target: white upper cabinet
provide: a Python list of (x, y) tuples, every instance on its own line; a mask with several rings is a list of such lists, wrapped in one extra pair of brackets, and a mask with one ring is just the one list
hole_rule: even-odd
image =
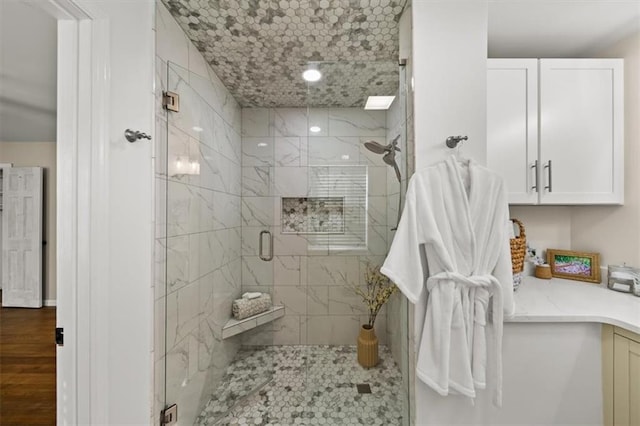
[(540, 59), (540, 158), (546, 168), (544, 175), (544, 191), (540, 191), (542, 203), (557, 204), (623, 204), (623, 59)]
[(507, 182), (510, 204), (622, 204), (624, 200), (623, 167), (623, 59), (490, 59), (488, 63), (488, 140), (488, 166), (501, 173)]
[(493, 59), (488, 61), (487, 102), (487, 167), (501, 173), (505, 179), (509, 195), (509, 202), (516, 204), (535, 204), (539, 201), (536, 189), (536, 167), (538, 160), (538, 102), (537, 89), (538, 61), (534, 59)]

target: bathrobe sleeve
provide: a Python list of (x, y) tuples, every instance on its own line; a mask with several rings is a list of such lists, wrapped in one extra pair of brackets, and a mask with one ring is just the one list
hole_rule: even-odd
[(505, 317), (509, 317), (513, 316), (515, 309), (511, 256), (509, 227), (514, 226), (510, 223), (506, 188), (503, 183), (500, 187), (500, 193), (497, 198), (498, 202), (498, 208), (496, 212), (503, 224), (503, 235), (500, 240), (499, 256), (493, 274), (501, 285), (503, 294), (503, 310)]
[(421, 245), (424, 241), (421, 223), (417, 209), (416, 190), (416, 180), (411, 179), (407, 192), (403, 213), (390, 250), (380, 271), (392, 280), (409, 300), (414, 304), (418, 303), (423, 291), (425, 272), (422, 265)]

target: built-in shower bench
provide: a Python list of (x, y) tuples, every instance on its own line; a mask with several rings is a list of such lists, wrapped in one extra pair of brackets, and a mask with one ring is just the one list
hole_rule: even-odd
[(226, 323), (222, 330), (222, 338), (226, 339), (241, 333), (273, 321), (284, 316), (285, 314), (285, 306), (273, 306), (272, 308), (264, 312), (241, 320), (231, 319)]

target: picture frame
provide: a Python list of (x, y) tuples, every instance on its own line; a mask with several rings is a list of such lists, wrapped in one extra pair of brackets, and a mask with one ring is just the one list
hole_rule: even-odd
[(567, 250), (547, 249), (547, 262), (550, 266), (552, 276), (559, 278), (582, 281), (593, 283), (601, 283), (600, 266), (600, 257), (599, 253), (582, 252)]

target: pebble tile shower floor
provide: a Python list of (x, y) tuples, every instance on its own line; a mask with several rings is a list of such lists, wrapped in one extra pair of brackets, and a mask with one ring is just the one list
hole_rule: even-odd
[[(242, 347), (233, 363), (229, 366), (217, 391), (196, 421), (198, 426), (247, 425), (341, 425), (402, 425), (403, 399), (402, 376), (387, 347), (380, 346), (380, 363), (375, 368), (365, 369), (356, 362), (356, 346), (294, 346)], [(358, 393), (357, 384), (370, 384), (371, 393)], [(250, 393), (265, 382), (266, 384), (256, 392)]]

